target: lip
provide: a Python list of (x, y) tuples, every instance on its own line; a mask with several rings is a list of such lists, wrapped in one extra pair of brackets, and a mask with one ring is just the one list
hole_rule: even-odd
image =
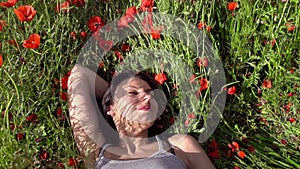
[(147, 105), (137, 108), (137, 110), (141, 110), (145, 111), (149, 110), (151, 106), (150, 105), (149, 103), (148, 105)]

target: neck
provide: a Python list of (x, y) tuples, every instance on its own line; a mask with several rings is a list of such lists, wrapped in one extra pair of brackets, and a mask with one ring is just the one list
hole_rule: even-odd
[(134, 122), (126, 120), (123, 118), (116, 116), (115, 115), (113, 119), (117, 130), (119, 134), (120, 144), (119, 146), (125, 151), (129, 154), (134, 154), (134, 153), (143, 149), (143, 146), (151, 142), (148, 137), (148, 128), (152, 125), (152, 121), (151, 123), (142, 124), (138, 122)]
[(143, 149), (141, 147), (147, 144), (149, 144), (148, 132), (146, 129), (144, 132), (132, 135), (124, 134), (119, 134), (120, 141), (119, 146), (125, 150), (128, 154), (133, 154), (139, 150)]

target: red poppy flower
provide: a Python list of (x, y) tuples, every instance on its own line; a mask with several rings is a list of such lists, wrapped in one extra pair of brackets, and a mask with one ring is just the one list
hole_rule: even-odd
[(237, 154), (240, 158), (244, 159), (246, 155), (247, 154), (243, 151), (238, 151)]
[(169, 120), (169, 121), (172, 125), (175, 121), (174, 117), (171, 117)]
[(102, 68), (104, 68), (104, 62), (102, 61), (99, 62), (99, 67)]
[(2, 67), (3, 63), (3, 58), (1, 54), (0, 56), (0, 67)]
[(297, 27), (293, 25), (293, 26), (288, 27), (287, 29), (290, 33), (291, 32)]
[(295, 68), (291, 68), (290, 70), (291, 74), (294, 74)]
[(154, 6), (154, 0), (142, 0), (142, 2), (141, 6), (150, 7)]
[(235, 165), (234, 169), (240, 169), (240, 167), (236, 166)]
[(288, 143), (286, 140), (282, 139), (281, 142), (283, 145), (287, 145)]
[(119, 27), (129, 27), (129, 25), (128, 24), (134, 21), (135, 17), (132, 15), (135, 15), (137, 12), (137, 10), (135, 6), (131, 7), (126, 10), (126, 14), (119, 19), (118, 23), (117, 23)]
[(238, 3), (234, 1), (235, 2), (230, 2), (227, 6), (227, 7), (229, 11), (233, 11), (238, 8)]
[(68, 0), (60, 4), (57, 4), (54, 10), (57, 12), (69, 12), (69, 9), (70, 3)]
[(211, 152), (208, 153), (208, 156), (213, 159), (220, 159), (219, 150), (218, 149)]
[(124, 15), (135, 15), (137, 12), (137, 10), (135, 6), (133, 6), (131, 7), (126, 10), (126, 14)]
[(193, 74), (189, 79), (190, 84), (191, 83), (194, 83), (196, 78), (197, 77)]
[(20, 6), (18, 9), (14, 9), (14, 12), (17, 16), (20, 21), (25, 22), (29, 22), (34, 18), (36, 14), (36, 10), (34, 10), (34, 8), (32, 6), (28, 5), (24, 6)]
[(154, 5), (154, 0), (142, 0), (142, 3), (140, 9), (143, 11), (152, 11), (152, 9)]
[(184, 126), (187, 127), (188, 127), (190, 123), (190, 119), (186, 119), (184, 123)]
[(9, 0), (6, 2), (0, 2), (0, 6), (5, 7), (12, 7), (19, 1), (17, 0)]
[(108, 51), (112, 48), (113, 44), (113, 41), (109, 40), (101, 39), (99, 41), (100, 48), (104, 50), (104, 51)]
[(151, 35), (153, 39), (160, 39), (160, 30), (152, 28), (150, 28), (151, 32)]
[(143, 19), (142, 21), (142, 25), (146, 32), (148, 32), (153, 25), (152, 13), (148, 13)]
[(289, 22), (284, 25), (286, 26), (288, 31), (291, 32), (297, 27), (293, 25), (291, 25), (291, 22)]
[(62, 108), (58, 108), (56, 111), (56, 115), (59, 117), (61, 117), (63, 115), (62, 112)]
[(283, 108), (287, 111), (285, 112), (289, 112), (292, 105), (292, 103), (289, 103), (283, 106)]
[(254, 147), (253, 146), (249, 146), (248, 149), (251, 153), (255, 153), (256, 151)]
[(99, 16), (95, 16), (91, 18), (90, 18), (87, 24), (88, 24), (89, 29), (93, 32), (95, 32), (102, 28), (105, 24)]
[(272, 88), (272, 84), (271, 80), (264, 80), (262, 86), (264, 88)]
[(287, 94), (287, 96), (292, 97), (293, 95), (293, 93), (291, 92)]
[(290, 123), (292, 123), (296, 122), (296, 118), (289, 118)]
[(127, 52), (130, 51), (130, 45), (128, 44), (122, 44), (121, 49), (123, 52)]
[(79, 7), (81, 7), (85, 5), (85, 0), (72, 0), (71, 3), (76, 6)]
[(8, 42), (10, 45), (17, 46), (17, 42), (15, 40), (11, 39), (12, 40), (8, 40)]
[(200, 87), (199, 92), (201, 92), (207, 89), (208, 87), (208, 80), (205, 78), (200, 78), (199, 81)]
[(71, 157), (70, 157), (68, 161), (68, 165), (71, 166), (76, 166), (78, 162), (77, 161), (75, 158)]
[(161, 84), (163, 84), (166, 80), (167, 82), (167, 78), (165, 74), (164, 73), (160, 73), (155, 76), (155, 80), (157, 81)]
[(188, 113), (188, 118), (193, 119), (195, 118), (195, 114), (194, 113), (190, 113), (189, 115)]
[(67, 75), (61, 78), (61, 88), (63, 89), (67, 89), (68, 87), (68, 82), (69, 76)]
[(70, 34), (70, 36), (74, 39), (72, 40), (76, 40), (76, 32), (72, 31)]
[(26, 117), (26, 121), (31, 122), (36, 122), (36, 121), (38, 117), (36, 114), (31, 114)]
[(123, 59), (123, 57), (120, 51), (116, 50), (114, 52), (116, 57), (117, 57), (119, 61), (122, 61)]
[(4, 26), (6, 26), (6, 22), (4, 20), (0, 20), (0, 31), (2, 31)]
[(206, 26), (206, 29), (209, 33), (212, 29), (212, 27), (210, 26)]
[[(11, 113), (9, 113), (8, 116), (9, 121), (12, 121), (13, 117)], [(3, 119), (5, 117), (6, 111), (2, 111), (1, 116)]]
[(39, 47), (40, 43), (40, 36), (37, 34), (33, 34), (29, 36), (28, 40), (24, 40), (23, 45), (24, 48), (35, 49)]
[(276, 45), (276, 39), (272, 39), (271, 42), (272, 47)]
[(227, 92), (229, 95), (234, 95), (236, 92), (236, 88), (237, 87), (233, 86), (229, 88)]
[(206, 25), (206, 23), (204, 22), (199, 22), (197, 26), (198, 28), (198, 29), (202, 30)]
[(264, 118), (259, 118), (258, 120), (266, 124), (269, 122)]
[(59, 168), (65, 168), (64, 164), (62, 163), (58, 163), (57, 166)]
[(210, 147), (214, 149), (218, 149), (218, 145), (216, 140), (212, 140), (209, 144), (209, 148)]
[(15, 125), (14, 124), (10, 124), (10, 129), (13, 131), (15, 129)]
[(87, 33), (85, 31), (81, 31), (83, 32), (80, 32), (80, 34), (82, 38), (86, 38), (87, 37)]
[(129, 27), (129, 25), (128, 24), (134, 21), (134, 17), (131, 15), (125, 15), (121, 17), (118, 21), (117, 25), (120, 27)]
[(42, 150), (40, 153), (40, 155), (39, 155), (41, 159), (47, 159), (48, 157), (48, 155), (47, 151)]
[(230, 150), (233, 152), (235, 152), (235, 150), (239, 151), (240, 149), (240, 147), (238, 143), (234, 141), (234, 142), (231, 143), (233, 144), (228, 144), (228, 147), (232, 149)]
[(244, 143), (248, 143), (249, 141), (249, 139), (247, 137), (243, 136), (242, 135), (242, 140)]
[(61, 99), (66, 101), (67, 99), (67, 93), (65, 92), (60, 92), (59, 95)]
[(232, 144), (235, 148), (237, 150), (241, 149), (240, 148), (239, 144), (237, 142), (233, 141)]
[(23, 139), (25, 135), (23, 133), (20, 133), (16, 134), (16, 137), (18, 141), (22, 140)]
[(202, 67), (201, 66), (207, 67), (208, 65), (208, 61), (209, 63), (208, 58), (204, 57), (206, 58), (198, 58), (197, 62), (196, 63), (198, 67)]
[(235, 152), (235, 148), (232, 144), (228, 144), (228, 147), (232, 150), (230, 151)]

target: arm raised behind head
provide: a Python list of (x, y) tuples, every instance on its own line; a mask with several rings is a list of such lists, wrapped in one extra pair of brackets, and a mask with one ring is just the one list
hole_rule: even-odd
[(81, 153), (85, 158), (85, 162), (87, 166), (92, 167), (94, 164), (100, 149), (105, 142), (106, 141), (104, 136), (102, 122), (100, 117), (101, 113), (96, 102), (96, 97), (101, 98), (108, 86), (108, 83), (94, 72), (81, 65), (77, 64), (73, 67), (68, 82), (68, 106), (71, 125), (73, 130), (73, 134), (78, 148)]

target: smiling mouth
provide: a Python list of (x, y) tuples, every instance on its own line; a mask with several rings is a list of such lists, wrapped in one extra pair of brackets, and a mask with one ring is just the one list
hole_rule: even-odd
[(151, 106), (149, 105), (151, 104), (149, 104), (144, 106), (136, 109), (141, 110), (145, 111), (149, 110)]

